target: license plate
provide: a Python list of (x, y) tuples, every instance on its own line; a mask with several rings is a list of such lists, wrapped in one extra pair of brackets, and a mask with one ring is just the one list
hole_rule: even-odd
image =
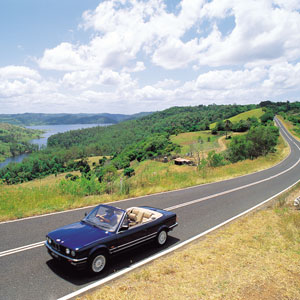
[(51, 251), (51, 255), (56, 258), (58, 258), (58, 255), (52, 252)]

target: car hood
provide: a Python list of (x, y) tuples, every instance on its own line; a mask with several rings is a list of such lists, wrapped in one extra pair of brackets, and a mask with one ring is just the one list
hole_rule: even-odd
[(109, 237), (112, 233), (109, 232), (80, 221), (82, 222), (77, 222), (57, 229), (49, 233), (48, 236), (56, 242), (64, 246), (72, 249), (81, 248), (87, 245), (104, 238)]

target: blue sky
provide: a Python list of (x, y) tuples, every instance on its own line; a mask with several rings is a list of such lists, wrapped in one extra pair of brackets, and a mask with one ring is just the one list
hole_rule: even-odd
[(105, 1), (83, 0), (1, 0), (0, 8), (0, 113), (45, 112), (49, 113), (64, 112), (76, 113), (85, 112), (131, 113), (160, 110), (173, 106), (181, 106), (205, 104), (258, 103), (263, 100), (284, 101), (300, 101), (300, 4), (299, 0), (176, 0), (171, 1), (155, 0), (109, 0)]

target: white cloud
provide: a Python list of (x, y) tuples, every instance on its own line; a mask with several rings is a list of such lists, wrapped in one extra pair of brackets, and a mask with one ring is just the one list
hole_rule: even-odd
[(290, 64), (286, 63), (280, 63), (270, 67), (268, 79), (267, 79), (263, 82), (263, 86), (269, 89), (273, 89), (280, 91), (287, 89), (292, 90), (298, 90), (300, 93), (300, 63), (299, 63), (294, 66)]
[(157, 82), (154, 86), (154, 87), (159, 88), (167, 89), (178, 87), (180, 85), (180, 81), (171, 79), (164, 79), (164, 80)]
[(166, 69), (175, 69), (187, 67), (190, 62), (197, 59), (198, 46), (196, 39), (190, 41), (184, 44), (180, 39), (169, 38), (163, 43), (161, 45), (154, 53), (153, 58), (153, 62), (158, 65)]
[(36, 59), (37, 69), (20, 66), (8, 66), (0, 69), (0, 97), (5, 98), (5, 105), (16, 103), (17, 99), (22, 99), (24, 109), (35, 105), (52, 109), (56, 106), (67, 111), (99, 111), (107, 111), (124, 112), (161, 109), (175, 105), (187, 105), (215, 103), (252, 102), (279, 97), (291, 92), (296, 100), (300, 91), (300, 31), (300, 2), (296, 0), (211, 0), (182, 0), (173, 12), (168, 11), (165, 0), (113, 0), (101, 2), (95, 10), (86, 11), (83, 15), (79, 30), (87, 30), (86, 35), (92, 33), (87, 43), (63, 42), (50, 49), (45, 49), (42, 57)]
[(199, 75), (196, 81), (196, 85), (199, 89), (222, 90), (228, 90), (246, 88), (259, 84), (267, 75), (267, 70), (259, 68), (254, 69), (250, 70), (249, 69), (236, 71), (228, 70), (214, 71), (210, 71), (204, 74)]
[(101, 71), (91, 71), (87, 70), (83, 71), (75, 71), (70, 73), (66, 73), (61, 81), (62, 88), (70, 88), (74, 90), (81, 90), (93, 88), (97, 90), (100, 88), (111, 87), (115, 89), (117, 88), (122, 89), (132, 88), (136, 85), (136, 81), (131, 78), (130, 74), (123, 72), (119, 73), (108, 69), (105, 69)]
[(45, 69), (52, 70), (67, 71), (78, 70), (87, 68), (84, 58), (89, 56), (87, 46), (75, 46), (69, 43), (62, 43), (56, 47), (52, 49), (46, 49), (42, 58), (38, 60), (40, 68)]
[(140, 61), (137, 61), (135, 65), (131, 66), (127, 66), (122, 69), (123, 72), (130, 72), (128, 73), (139, 72), (144, 71), (146, 68), (144, 62)]
[(38, 80), (41, 78), (38, 72), (35, 70), (28, 68), (29, 67), (10, 65), (12, 66), (8, 66), (1, 68), (0, 69), (0, 80), (6, 79), (4, 80), (17, 79), (29, 78), (33, 79)]
[[(300, 43), (299, 27), (300, 29), (300, 14), (296, 11), (292, 11), (272, 6), (272, 1), (266, 0), (248, 0), (247, 2), (235, 0), (224, 0), (221, 4), (218, 0), (207, 3), (203, 10), (203, 17), (208, 17), (212, 20), (218, 20), (230, 15), (235, 17), (235, 27), (229, 35), (223, 38), (218, 37), (210, 40), (208, 50), (201, 53), (200, 58), (200, 63), (215, 66), (235, 64), (243, 64), (255, 61), (268, 61), (272, 62), (275, 59), (283, 57), (288, 60), (300, 59), (299, 45)], [(201, 40), (204, 42), (211, 38), (211, 34), (206, 39)]]

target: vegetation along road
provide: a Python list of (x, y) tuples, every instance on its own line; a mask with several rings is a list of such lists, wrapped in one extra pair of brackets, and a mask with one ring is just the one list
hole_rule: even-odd
[(81, 289), (93, 283), (118, 272), (123, 271), (143, 260), (192, 238), (260, 204), (286, 189), (299, 181), (300, 167), (300, 142), (294, 139), (279, 123), (281, 133), (289, 144), (291, 149), (290, 155), (279, 164), (267, 170), (221, 182), (197, 186), (191, 188), (120, 201), (114, 204), (122, 208), (138, 205), (146, 205), (168, 209), (177, 213), (179, 225), (171, 234), (167, 244), (164, 249), (158, 249), (151, 244), (120, 256), (114, 260), (104, 273), (98, 276), (90, 276), (83, 272), (75, 272), (70, 268), (63, 268), (52, 260), (43, 246), (43, 241), (47, 232), (62, 225), (77, 221), (83, 217), (88, 208), (12, 221), (0, 223), (1, 242), (0, 247), (0, 273), (1, 278), (0, 287), (2, 299), (56, 299)]

